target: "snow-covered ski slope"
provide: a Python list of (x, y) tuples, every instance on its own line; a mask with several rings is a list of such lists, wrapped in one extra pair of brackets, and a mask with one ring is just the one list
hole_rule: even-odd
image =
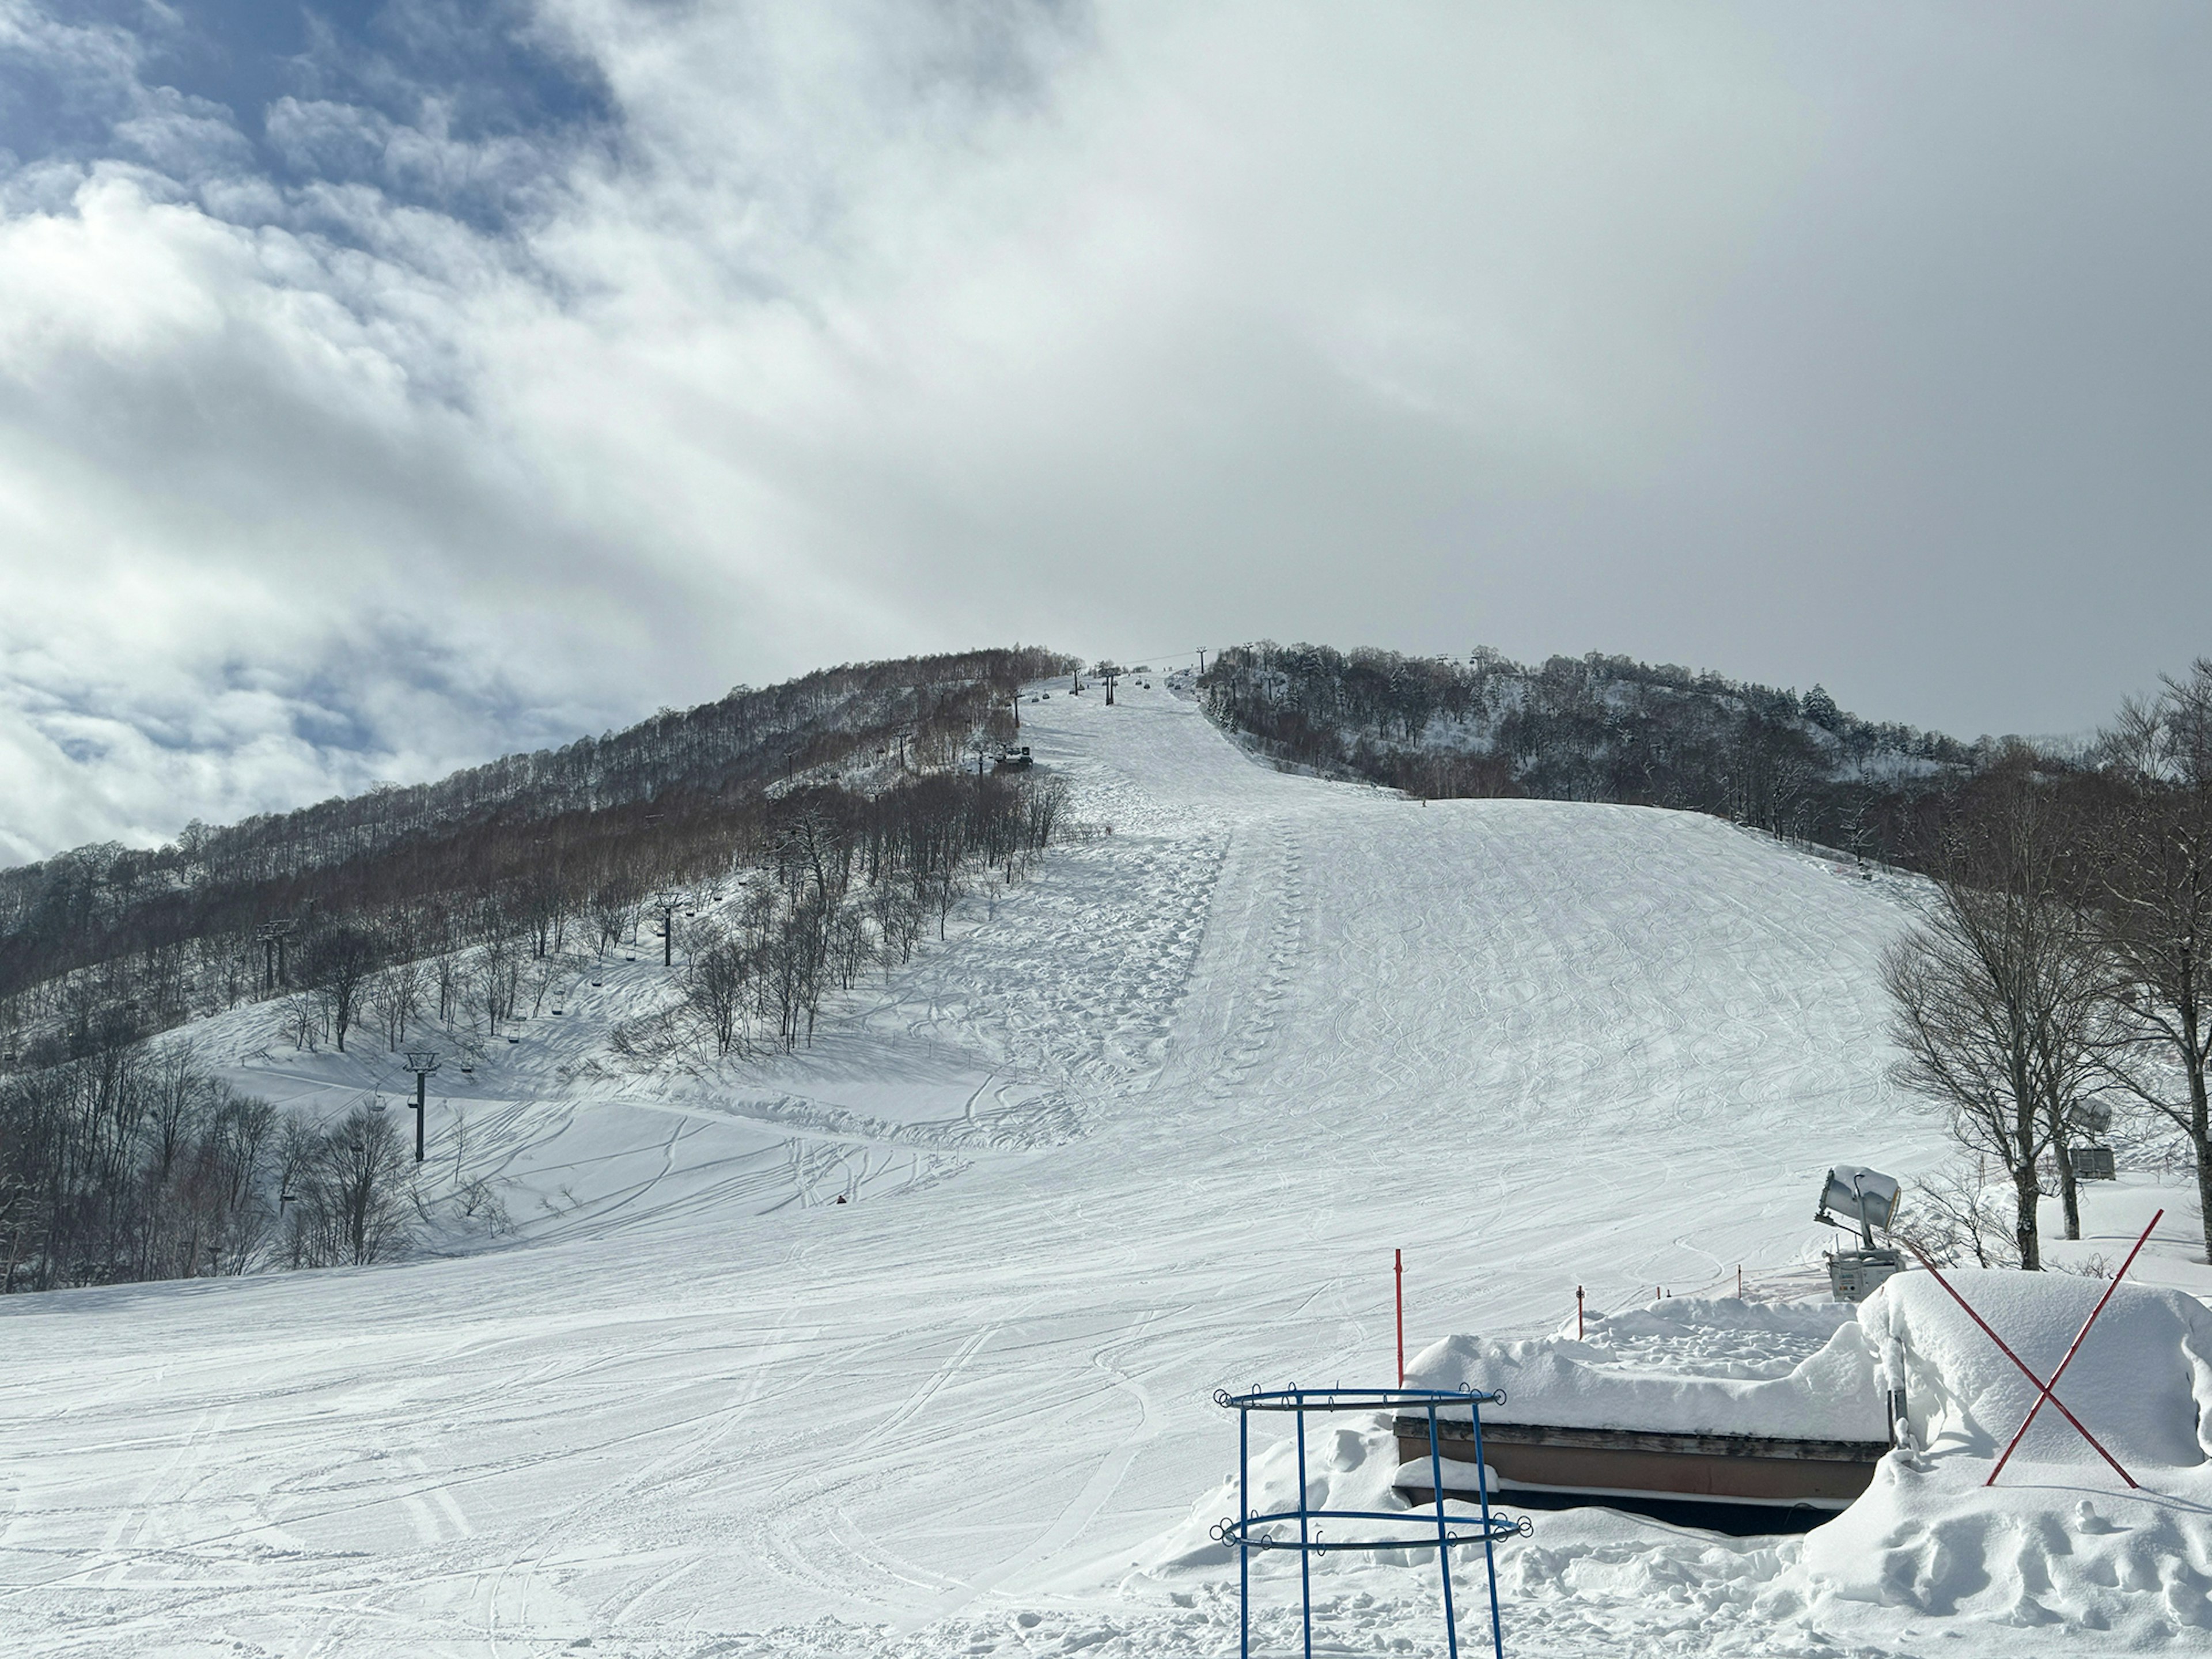
[[(1392, 1380), (1391, 1249), (1405, 1249), (1409, 1349), (1450, 1331), (1537, 1331), (1571, 1318), (1576, 1284), (1601, 1309), (1749, 1279), (1810, 1286), (1817, 1178), (1838, 1160), (1911, 1172), (1940, 1158), (1937, 1127), (1890, 1088), (1875, 959), (1906, 918), (1900, 891), (1705, 817), (1534, 801), (1420, 803), (1258, 765), (1164, 690), (1025, 705), (1023, 739), (1078, 787), (1077, 817), (1113, 832), (1056, 852), (1030, 882), (977, 895), (911, 964), (853, 994), (799, 1057), (650, 1078), (593, 1072), (611, 1017), (649, 1005), (666, 976), (653, 956), (610, 972), (432, 1107), (432, 1181), (464, 1170), (499, 1180), (517, 1231), (451, 1260), (9, 1298), (0, 1310), (0, 1648), (12, 1653), (374, 1655), (706, 1654), (1233, 1651), (1233, 1582), (1132, 1577), (1233, 1467), (1233, 1424), (1207, 1398), (1222, 1383)], [(246, 1009), (200, 1028), (252, 1088), (337, 1110), (388, 1066), (269, 1047), (271, 1015)], [(1523, 1616), (1519, 1651), (1617, 1651), (1620, 1629), (1553, 1613)], [(1433, 1633), (1432, 1577), (1407, 1572), (1404, 1601), (1359, 1614), (1360, 1642)], [(1743, 1651), (1832, 1652), (1796, 1627)], [(1652, 1629), (1697, 1626), (1657, 1594)]]

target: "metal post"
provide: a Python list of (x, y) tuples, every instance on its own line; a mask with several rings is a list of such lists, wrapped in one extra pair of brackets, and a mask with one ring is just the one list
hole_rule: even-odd
[(416, 1080), (416, 1099), (413, 1109), (417, 1115), (415, 1159), (418, 1164), (424, 1161), (427, 1114), (426, 1103), (426, 1088), (427, 1076), (439, 1068), (439, 1057), (435, 1050), (409, 1051), (407, 1057), (408, 1068), (415, 1073)]
[(1494, 1543), (1491, 1536), (1491, 1513), (1487, 1495), (1486, 1463), (1484, 1449), (1480, 1403), (1469, 1405), (1476, 1444), (1479, 1498), (1485, 1534), (1484, 1541), (1492, 1622), (1495, 1659), (1503, 1659), (1502, 1627), (1497, 1589)]
[(1251, 1513), (1249, 1499), (1249, 1410), (1239, 1409), (1238, 1547), (1240, 1568), (1240, 1659), (1250, 1659), (1249, 1574), (1249, 1542), (1243, 1528), (1249, 1525)]
[[(1442, 1476), (1436, 1403), (1430, 1401), (1427, 1409), (1434, 1496), (1439, 1541), (1439, 1561), (1449, 1659), (1457, 1659), (1456, 1631), (1449, 1573), (1449, 1545), (1444, 1489)], [(1479, 1418), (1479, 1408), (1472, 1408)]]
[(1308, 1511), (1308, 1478), (1305, 1443), (1304, 1397), (1292, 1385), (1296, 1418), (1303, 1620), (1304, 1659), (1312, 1659), (1310, 1560)]

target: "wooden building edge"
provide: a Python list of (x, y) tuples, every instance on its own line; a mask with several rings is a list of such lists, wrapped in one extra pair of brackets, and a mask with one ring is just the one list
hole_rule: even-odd
[[(1535, 1509), (1602, 1505), (1680, 1524), (1741, 1534), (1805, 1531), (1841, 1511), (1867, 1489), (1890, 1443), (1486, 1423), (1483, 1426), (1484, 1458), (1497, 1478), (1492, 1498)], [(1395, 1489), (1417, 1507), (1436, 1503), (1428, 1419), (1401, 1416), (1393, 1425), (1401, 1467)], [(1479, 1492), (1472, 1425), (1438, 1421), (1436, 1449), (1443, 1462), (1446, 1496), (1469, 1500)]]

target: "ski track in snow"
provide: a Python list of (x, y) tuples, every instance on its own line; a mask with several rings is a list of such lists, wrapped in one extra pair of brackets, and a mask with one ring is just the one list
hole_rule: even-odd
[[(1164, 690), (1025, 705), (1023, 736), (1112, 836), (1058, 849), (1030, 882), (971, 894), (950, 931), (827, 1013), (811, 1053), (649, 1077), (608, 1068), (607, 1024), (652, 1005), (666, 977), (648, 948), (435, 1091), (428, 1175), (450, 1187), (454, 1164), (501, 1188), (516, 1231), (446, 1258), (358, 1270), (76, 1291), (0, 1304), (0, 1626), (9, 1653), (497, 1656), (591, 1651), (652, 1655), (1232, 1652), (1234, 1574), (1168, 1587), (1134, 1566), (1234, 1466), (1235, 1425), (1208, 1400), (1220, 1384), (1391, 1381), (1391, 1249), (1405, 1247), (1410, 1346), (1451, 1331), (1533, 1334), (1571, 1318), (1577, 1282), (1599, 1310), (1733, 1280), (1800, 1283), (1821, 1238), (1807, 1218), (1818, 1176), (1836, 1160), (1923, 1169), (1939, 1157), (1937, 1129), (1891, 1090), (1875, 959), (1905, 918), (1896, 891), (1702, 817), (1526, 801), (1419, 803), (1256, 765)], [(1751, 1549), (1620, 1521), (1577, 1569), (1584, 1593), (1508, 1602), (1516, 1652), (1841, 1653), (1817, 1632), (1698, 1599), (1698, 1553)], [(268, 1043), (273, 1015), (246, 1009), (199, 1028), (245, 1086), (321, 1110), (409, 1089), (382, 1054), (298, 1055)], [(1401, 1571), (1395, 1596), (1343, 1592), (1324, 1614), (1334, 1652), (1435, 1639), (1433, 1578)], [(1262, 1629), (1288, 1651), (1281, 1605)]]

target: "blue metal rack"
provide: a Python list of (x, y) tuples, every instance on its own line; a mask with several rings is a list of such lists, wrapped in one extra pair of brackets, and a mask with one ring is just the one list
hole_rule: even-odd
[[(1217, 1389), (1213, 1401), (1239, 1414), (1238, 1516), (1225, 1518), (1211, 1529), (1211, 1536), (1239, 1552), (1241, 1659), (1251, 1659), (1250, 1554), (1255, 1550), (1294, 1550), (1299, 1553), (1304, 1656), (1313, 1656), (1311, 1557), (1316, 1553), (1366, 1549), (1434, 1548), (1438, 1556), (1448, 1656), (1459, 1659), (1450, 1566), (1451, 1548), (1480, 1541), (1485, 1551), (1494, 1655), (1504, 1659), (1494, 1547), (1503, 1538), (1529, 1535), (1530, 1522), (1492, 1511), (1483, 1459), (1480, 1406), (1505, 1402), (1504, 1391), (1341, 1389), (1303, 1389), (1294, 1384), (1279, 1390), (1253, 1389), (1239, 1395)], [(1310, 1413), (1392, 1413), (1403, 1410), (1426, 1414), (1436, 1514), (1433, 1536), (1421, 1518), (1411, 1512), (1312, 1509), (1307, 1504), (1306, 1416)], [(1289, 1413), (1295, 1415), (1299, 1507), (1267, 1514), (1252, 1512), (1249, 1498), (1249, 1420), (1253, 1412)], [(1472, 1417), (1476, 1449), (1480, 1521), (1451, 1518), (1446, 1510), (1437, 1413), (1465, 1408)], [(1379, 1522), (1400, 1529), (1389, 1536), (1322, 1537), (1319, 1522)]]

